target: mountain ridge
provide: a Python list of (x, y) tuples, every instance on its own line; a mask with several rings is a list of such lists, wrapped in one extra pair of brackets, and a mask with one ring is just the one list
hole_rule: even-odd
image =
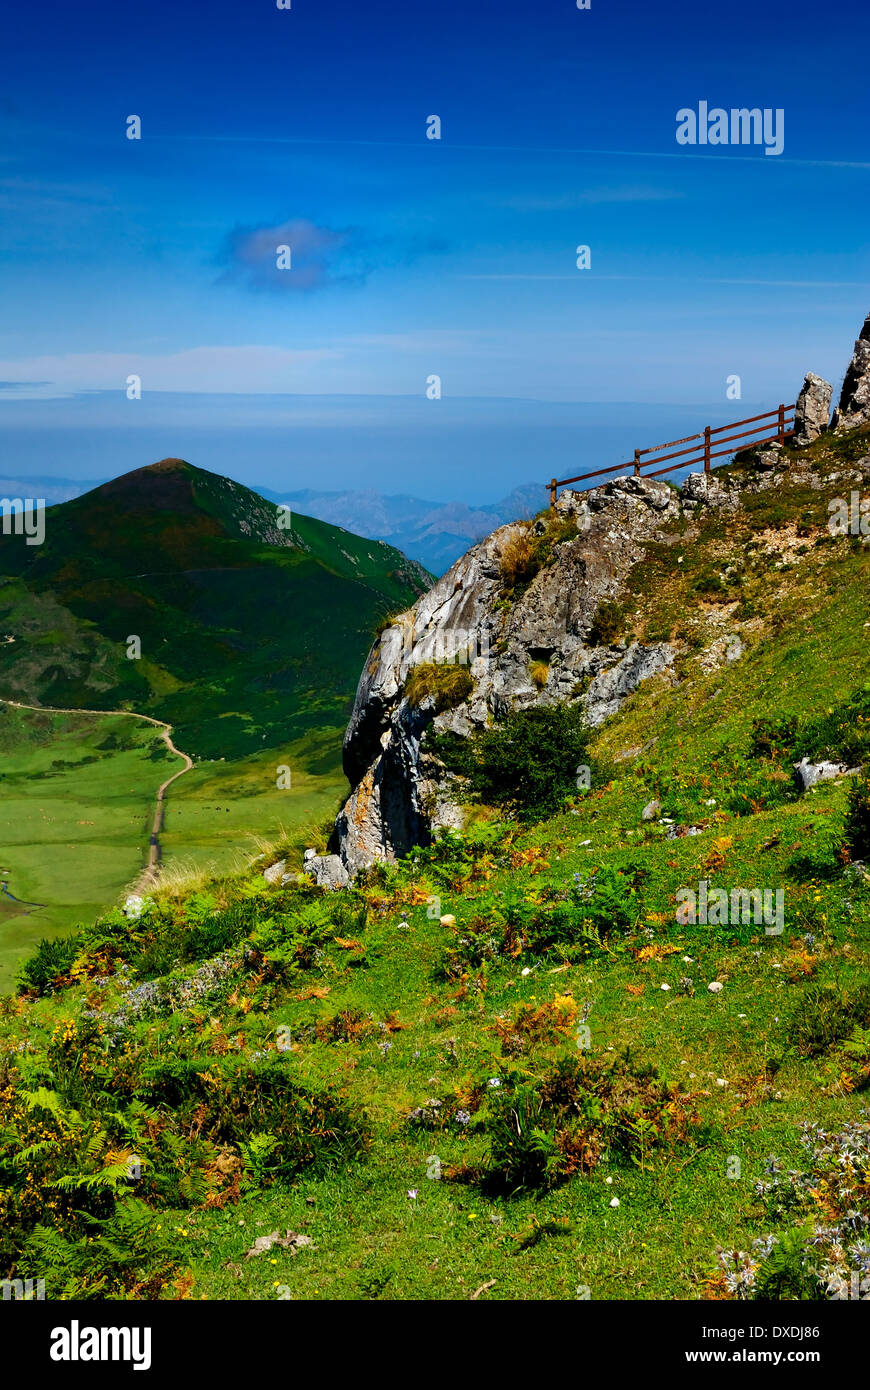
[[(80, 497), (47, 509), (45, 544), (27, 548), (14, 536), (0, 536), (0, 630), (8, 637), (0, 648), (0, 695), (65, 707), (130, 707), (171, 722), (194, 756), (232, 757), (298, 737), (311, 727), (340, 726), (351, 698), (356, 674), (378, 621), (427, 587), (429, 574), (385, 543), (367, 540), (297, 512), (290, 519), (249, 488), (173, 457), (112, 479)], [(127, 655), (133, 638), (139, 643), (139, 655)]]
[[(474, 542), (507, 521), (534, 516), (546, 502), (545, 488), (537, 482), (518, 486), (494, 503), (469, 504), (457, 501), (437, 502), (402, 493), (386, 493), (374, 488), (332, 491), (308, 488), (280, 490), (260, 485), (238, 484), (274, 504), (288, 504), (317, 519), (372, 540), (384, 540), (435, 574), (443, 572)], [(26, 497), (37, 493), (50, 506), (87, 495), (116, 480), (106, 479), (79, 482), (66, 478), (41, 475), (28, 478), (0, 477), (0, 495)]]

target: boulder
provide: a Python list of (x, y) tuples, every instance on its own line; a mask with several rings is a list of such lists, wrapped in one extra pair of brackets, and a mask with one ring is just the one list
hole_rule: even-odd
[[(506, 602), (506, 569), (526, 527), (519, 522), (502, 527), (471, 548), (407, 613), (398, 616), (373, 647), (362, 674), (344, 744), (344, 768), (353, 789), (337, 819), (331, 845), (350, 874), (378, 860), (390, 861), (430, 841), (441, 828), (462, 825), (457, 786), (427, 747), (427, 730), (449, 731), (465, 738), (515, 710), (583, 698), (590, 723), (601, 723), (647, 677), (673, 663), (668, 644), (593, 645), (590, 636), (601, 603), (618, 599), (624, 579), (645, 553), (645, 543), (681, 517), (680, 491), (661, 480), (627, 477), (578, 494), (566, 489), (557, 500), (556, 515), (569, 524), (560, 531), (550, 560), (517, 595)], [(468, 665), (472, 691), (456, 708), (440, 710), (430, 695), (411, 705), (404, 691), (412, 667), (458, 659)], [(542, 689), (531, 679), (531, 667), (539, 662), (548, 665), (548, 680)], [(542, 519), (532, 524), (532, 534), (543, 534), (549, 523)]]
[(738, 505), (739, 495), (736, 490), (731, 489), (724, 478), (717, 476), (715, 471), (689, 474), (683, 483), (681, 491), (684, 504), (691, 506), (698, 503), (714, 508), (734, 509)]
[(850, 768), (845, 764), (829, 761), (822, 761), (818, 763), (813, 763), (804, 758), (794, 765), (796, 780), (801, 791), (805, 791), (819, 782), (855, 773), (860, 769), (854, 767)]
[(286, 868), (286, 860), (283, 859), (271, 865), (263, 871), (263, 877), (267, 884), (272, 885), (281, 882)]
[(799, 447), (806, 447), (828, 429), (833, 386), (810, 371), (806, 376), (795, 407), (793, 443)]
[(335, 854), (316, 855), (306, 860), (304, 867), (305, 873), (312, 877), (318, 886), (333, 891), (345, 887), (349, 880), (349, 873), (339, 856)]
[(840, 400), (833, 424), (837, 429), (851, 429), (870, 421), (870, 315), (868, 315), (854, 347), (853, 355), (844, 379)]

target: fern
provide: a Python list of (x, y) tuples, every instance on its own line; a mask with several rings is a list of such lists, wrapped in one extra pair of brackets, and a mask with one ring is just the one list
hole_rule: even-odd
[(56, 1091), (50, 1091), (44, 1087), (40, 1087), (35, 1091), (31, 1092), (27, 1091), (21, 1092), (21, 1096), (24, 1101), (28, 1111), (38, 1108), (48, 1110), (62, 1127), (68, 1128), (73, 1115), (78, 1120), (77, 1112), (67, 1112), (64, 1108), (62, 1098)]
[(788, 1231), (780, 1236), (758, 1268), (753, 1288), (753, 1298), (757, 1300), (795, 1300), (802, 1301), (817, 1300), (825, 1296), (815, 1265), (810, 1262), (812, 1251), (809, 1242), (812, 1236), (812, 1226), (808, 1224)]
[(15, 1167), (24, 1167), (34, 1158), (56, 1151), (57, 1143), (56, 1139), (40, 1140), (27, 1146), (12, 1156), (12, 1162)]
[(75, 1190), (93, 1191), (106, 1190), (117, 1193), (130, 1174), (127, 1160), (123, 1162), (111, 1164), (96, 1173), (89, 1174), (83, 1173), (64, 1176), (46, 1185), (66, 1191)]

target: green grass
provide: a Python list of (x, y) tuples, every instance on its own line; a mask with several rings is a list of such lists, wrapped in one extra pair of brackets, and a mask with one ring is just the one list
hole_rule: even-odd
[[(138, 874), (145, 860), (157, 787), (173, 765), (153, 727), (121, 717), (37, 715), (0, 706), (0, 750), (3, 772), (0, 789), (0, 868), (7, 870), (9, 891), (19, 899), (43, 905), (35, 909), (22, 908), (2, 898), (0, 957), (0, 987), (9, 988), (17, 962), (41, 935), (54, 936), (79, 921), (90, 920)], [(97, 746), (111, 736), (124, 746), (123, 750), (99, 750)], [(71, 766), (53, 770), (51, 763), (63, 760)], [(157, 748), (160, 760), (150, 759)]]
[[(620, 945), (573, 965), (527, 956), (491, 965), (484, 994), (438, 980), (450, 932), (427, 918), (425, 906), (393, 906), (392, 898), (414, 896), (413, 887), (442, 890), (442, 908), (466, 920), (508, 890), (527, 898), (587, 870), (602, 856), (576, 843), (590, 834), (624, 843), (623, 805), (615, 790), (580, 816), (549, 821), (517, 840), (511, 853), (547, 855), (544, 873), (506, 862), (490, 880), (444, 888), (427, 868), (404, 874), (392, 892), (371, 889), (372, 923), (363, 934), (364, 965), (348, 969), (348, 952), (333, 947), (288, 990), (258, 1001), (256, 985), (235, 990), (236, 1003), (182, 1011), (170, 1021), (170, 1035), (141, 1024), (130, 1038), (150, 1052), (164, 1044), (206, 1057), (223, 1036), (242, 1038), (240, 1060), (274, 1045), (275, 1029), (285, 1023), (296, 1034), (344, 1010), (400, 1021), (404, 1030), (348, 1042), (301, 1042), (287, 1060), (288, 1074), (309, 1086), (337, 1079), (342, 1093), (371, 1117), (375, 1139), (365, 1159), (318, 1178), (299, 1174), (291, 1187), (255, 1192), (220, 1210), (163, 1207), (159, 1220), (177, 1236), (181, 1261), (193, 1270), (195, 1297), (272, 1298), (283, 1283), (295, 1298), (461, 1299), (494, 1278), (486, 1298), (574, 1298), (584, 1284), (595, 1298), (697, 1298), (717, 1245), (743, 1245), (767, 1227), (751, 1191), (770, 1152), (796, 1161), (795, 1129), (807, 1115), (830, 1127), (858, 1113), (859, 1097), (823, 1094), (827, 1068), (789, 1053), (785, 1023), (807, 987), (780, 972), (802, 927), (819, 926), (823, 909), (831, 920), (821, 977), (863, 980), (870, 959), (866, 918), (842, 916), (840, 885), (789, 890), (787, 938), (778, 941), (750, 931), (738, 942), (726, 932), (656, 923), (655, 940), (681, 949), (660, 961), (639, 961)], [(693, 1095), (709, 1132), (696, 1146), (656, 1158), (645, 1171), (613, 1161), (545, 1195), (487, 1198), (478, 1189), (426, 1177), (433, 1154), (445, 1165), (482, 1160), (486, 1145), (473, 1132), (415, 1133), (404, 1122), (409, 1111), (430, 1097), (466, 1091), (474, 1080), (500, 1074), (504, 1062), (493, 1022), (522, 1002), (536, 1006), (560, 993), (590, 1004), (593, 1055), (630, 1045)], [(691, 880), (713, 837), (673, 842), (651, 839), (644, 856), (651, 875), (644, 916), (668, 909), (670, 882)], [(796, 834), (808, 811), (795, 805), (727, 826), (737, 832), (728, 873), (736, 881), (751, 881), (758, 862), (758, 842), (777, 828), (784, 838)], [(288, 1227), (311, 1236), (317, 1249), (243, 1259), (255, 1236)], [(55, 1018), (77, 1014), (75, 993), (31, 1007), (25, 1033), (37, 1047)], [(547, 1218), (571, 1223), (567, 1236), (544, 1235), (531, 1249), (517, 1248)], [(839, 814), (844, 790), (827, 786), (815, 799), (814, 813)], [(775, 1100), (757, 1090), (771, 1059), (780, 1060)], [(697, 982), (693, 998), (676, 993), (677, 980), (687, 971)], [(519, 1063), (535, 1072), (547, 1052), (540, 1048)], [(743, 1165), (740, 1180), (727, 1179), (728, 1161), (736, 1155)], [(725, 981), (720, 996), (706, 990), (710, 979)], [(330, 991), (321, 998), (302, 998), (311, 986)], [(3, 1028), (12, 1039), (21, 1036), (21, 1022)], [(618, 861), (626, 853), (614, 845), (608, 858)], [(194, 1041), (183, 1034), (198, 1016)], [(255, 1001), (246, 1013), (242, 993)]]
[[(230, 863), (242, 863), (249, 859), (261, 841), (276, 842), (289, 832), (299, 849), (307, 831), (316, 837), (316, 828), (334, 817), (349, 788), (341, 768), (341, 729), (325, 729), (281, 748), (230, 763), (209, 762), (197, 765), (170, 794), (161, 841), (166, 868), (178, 863), (200, 870), (225, 871)], [(278, 789), (278, 767), (289, 767), (291, 787)]]

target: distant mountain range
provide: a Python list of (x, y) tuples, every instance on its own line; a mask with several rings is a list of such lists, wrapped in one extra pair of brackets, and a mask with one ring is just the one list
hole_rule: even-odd
[[(409, 495), (385, 495), (374, 489), (334, 492), (305, 489), (280, 493), (265, 486), (253, 490), (272, 502), (289, 504), (292, 509), (370, 539), (384, 540), (435, 575), (441, 575), (475, 542), (507, 522), (535, 515), (547, 502), (546, 490), (537, 482), (519, 486), (498, 502), (476, 506), (455, 502), (432, 502)], [(28, 479), (0, 478), (0, 496), (44, 497), (48, 505), (65, 502), (100, 486), (100, 481), (78, 483), (70, 479), (41, 476)]]
[(256, 490), (275, 502), (285, 502), (309, 515), (352, 530), (365, 536), (386, 541), (422, 564), (432, 573), (440, 576), (474, 543), (505, 523), (534, 515), (548, 503), (547, 492), (540, 484), (531, 483), (517, 488), (499, 501), (489, 505), (473, 506), (457, 502), (437, 503), (406, 495), (385, 495), (375, 490), (325, 492), (307, 489), (281, 494), (263, 487)]
[[(23, 536), (0, 534), (0, 696), (66, 708), (131, 708), (174, 724), (179, 746), (197, 757), (230, 759), (291, 741), (316, 728), (344, 726), (363, 663), (380, 619), (410, 606), (432, 581), (424, 568), (384, 542), (366, 539), (293, 510), (288, 530), (275, 505), (245, 486), (173, 458), (124, 475), (46, 511), (44, 544), (29, 546)], [(132, 636), (141, 642), (141, 655), (127, 655)]]

